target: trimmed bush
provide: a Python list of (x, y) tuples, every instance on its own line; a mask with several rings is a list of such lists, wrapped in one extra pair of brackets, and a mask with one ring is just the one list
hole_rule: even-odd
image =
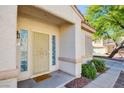
[(89, 79), (95, 79), (96, 77), (96, 71), (95, 67), (91, 64), (82, 64), (82, 68), (81, 75)]
[(103, 72), (107, 69), (106, 68), (104, 61), (99, 59), (94, 59), (90, 61), (94, 64), (97, 71), (98, 72), (102, 73)]

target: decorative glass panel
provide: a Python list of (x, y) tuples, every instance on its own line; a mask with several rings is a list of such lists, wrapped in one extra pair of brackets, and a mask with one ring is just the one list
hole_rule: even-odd
[(55, 35), (52, 35), (52, 65), (56, 65), (56, 39)]
[(28, 55), (28, 31), (26, 30), (21, 30), (20, 33), (20, 59), (21, 63), (20, 64), (21, 68), (21, 72), (27, 71), (27, 67)]

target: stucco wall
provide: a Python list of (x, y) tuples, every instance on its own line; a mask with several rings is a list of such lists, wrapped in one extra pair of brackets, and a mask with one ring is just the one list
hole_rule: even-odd
[[(60, 62), (59, 66), (60, 70), (61, 70), (70, 74), (75, 75), (75, 52), (76, 51), (75, 46), (75, 26), (71, 24), (65, 24), (61, 26), (60, 29), (60, 53), (59, 58), (60, 58), (59, 62)], [(70, 60), (74, 60), (74, 61), (70, 62)]]
[(99, 39), (101, 40), (97, 40), (92, 42), (93, 46), (93, 55), (105, 55), (103, 54), (107, 53), (107, 49), (104, 45), (103, 39)]
[[(64, 61), (60, 60), (61, 64), (60, 62), (60, 69), (64, 71), (66, 71), (73, 75), (77, 76), (81, 76), (80, 75), (81, 68), (80, 70), (81, 64), (81, 58), (82, 60), (81, 55), (82, 57), (81, 48), (81, 20), (77, 14), (73, 11), (74, 13), (73, 20), (74, 18), (75, 24), (68, 24), (68, 25), (66, 24), (61, 27), (60, 40), (60, 57), (65, 57), (65, 59), (67, 61)], [(72, 68), (75, 70), (69, 70), (71, 71), (67, 70), (70, 69)], [(60, 58), (63, 59), (64, 59), (64, 58)]]
[(93, 41), (93, 43), (92, 43), (94, 47), (104, 47), (103, 43), (103, 39), (99, 40)]
[[(69, 68), (65, 68), (63, 69), (63, 67), (68, 67), (68, 66), (72, 66), (72, 69), (74, 69), (73, 71), (72, 70), (70, 70), (71, 72), (70, 72), (72, 74), (73, 73), (73, 75), (76, 75), (77, 76), (77, 75), (80, 75), (80, 72), (81, 70), (80, 70), (81, 56), (82, 56), (82, 54), (80, 50), (81, 49), (81, 44), (80, 44), (81, 40), (80, 40), (80, 36), (81, 36), (81, 20), (78, 15), (74, 11), (70, 6), (35, 6), (41, 9), (41, 10), (45, 10), (45, 11), (55, 15), (55, 16), (58, 16), (61, 20), (66, 20), (66, 23), (62, 24), (61, 25), (59, 24), (59, 26), (60, 28), (59, 29), (60, 29), (60, 36), (58, 40), (60, 40), (60, 47), (58, 47), (60, 51), (59, 55), (60, 54), (59, 57), (62, 57), (62, 58), (65, 57), (65, 59), (67, 58), (68, 59), (71, 60), (73, 63), (71, 63), (72, 65), (68, 65), (68, 64), (70, 64), (70, 63), (67, 63), (68, 66), (65, 66), (66, 63), (63, 63), (64, 61), (60, 60), (60, 64), (59, 67), (61, 70), (64, 70), (64, 71), (67, 72), (69, 71)], [(50, 33), (54, 31), (52, 31), (53, 28), (51, 28), (47, 26), (42, 27), (44, 25), (44, 22), (42, 23), (42, 26), (35, 22), (35, 23), (34, 22), (32, 23), (32, 18), (30, 19), (31, 22), (28, 23), (28, 24), (33, 24), (33, 26), (28, 26), (29, 29), (30, 27), (36, 26), (36, 28), (35, 29), (34, 28), (31, 28), (31, 29), (37, 30), (37, 31), (40, 31), (40, 30), (43, 31), (43, 33), (45, 32), (46, 33), (50, 31)], [(55, 27), (53, 25), (50, 26)], [(39, 29), (39, 27), (43, 29)], [(69, 23), (69, 22), (72, 22), (72, 23)], [(54, 29), (55, 32), (56, 30)], [(39, 27), (37, 27), (38, 25)], [(67, 23), (68, 20), (68, 23)], [(74, 24), (71, 24), (74, 23)], [(25, 25), (25, 24), (22, 24)], [(68, 62), (68, 61), (65, 61)], [(57, 10), (55, 11), (55, 10)], [(65, 11), (63, 12), (63, 11)], [(39, 21), (37, 20), (37, 21)], [(48, 29), (46, 30), (46, 29)], [(35, 12), (36, 13), (36, 12)], [(35, 14), (36, 15), (36, 14)], [(29, 17), (28, 17), (29, 18)], [(66, 19), (67, 19), (67, 20)], [(24, 21), (23, 21), (24, 22)], [(72, 22), (73, 21), (73, 22)], [(41, 24), (41, 23), (40, 23)], [(66, 70), (66, 71), (65, 71)]]
[(13, 79), (9, 79), (0, 81), (0, 88), (16, 88), (17, 86), (17, 78), (11, 78)]
[(85, 32), (85, 56), (90, 57), (92, 57), (93, 53), (92, 55), (93, 51), (92, 40), (92, 33), (90, 33), (86, 31)]
[(86, 42), (85, 37), (85, 31), (82, 29), (81, 28), (82, 33), (81, 34), (81, 49), (82, 57), (85, 57), (85, 40)]
[[(32, 52), (31, 47), (32, 49), (31, 43), (32, 45), (31, 41), (32, 43), (31, 38), (31, 32), (37, 32), (44, 33), (49, 35), (49, 54), (50, 52), (49, 59), (50, 62), (49, 65), (50, 68), (49, 71), (50, 72), (57, 70), (58, 68), (59, 62), (58, 64), (59, 50), (59, 31), (60, 33), (59, 28), (58, 26), (44, 21), (38, 18), (32, 16), (19, 13), (18, 18), (18, 30), (23, 29), (25, 29), (29, 31), (29, 41), (28, 52), (29, 50), (28, 57), (28, 64), (29, 66), (28, 71), (26, 76), (26, 73), (22, 74), (24, 73), (20, 74), (19, 80), (22, 80), (26, 78), (26, 77), (28, 78), (32, 76), (32, 69), (33, 71), (32, 64), (32, 57), (31, 53), (32, 55), (31, 50)], [(51, 38), (52, 40), (52, 35), (56, 35), (56, 49), (57, 47), (56, 51), (57, 55), (56, 53), (56, 65), (52, 65), (52, 47), (51, 49), (52, 45), (52, 41)]]
[(76, 19), (75, 17), (76, 21), (75, 28), (75, 48), (76, 50), (75, 57), (77, 64), (75, 64), (75, 68), (76, 66), (75, 71), (76, 76), (79, 76), (80, 78), (81, 72), (81, 67), (82, 55), (83, 53), (81, 51), (81, 46), (82, 48), (81, 43), (81, 32), (82, 34), (81, 29), (81, 20), (77, 15), (76, 13), (75, 15)]
[[(0, 6), (0, 65), (1, 63), (0, 68), (0, 74), (2, 71), (6, 71), (4, 72), (14, 69), (16, 69), (16, 21), (17, 15), (16, 17), (17, 13), (17, 7), (13, 5), (14, 6), (3, 5), (5, 6)], [(9, 80), (11, 81), (8, 80), (6, 83), (4, 80), (0, 80), (0, 87), (16, 87), (16, 83), (17, 83), (16, 79), (12, 80), (13, 81)]]
[(105, 47), (94, 47), (93, 50), (93, 54), (95, 55), (99, 55), (100, 57), (100, 54), (103, 55), (106, 53), (107, 53), (107, 48)]
[(76, 52), (75, 45), (75, 26), (70, 24), (65, 24), (61, 26), (60, 29), (60, 57), (73, 58), (75, 58), (75, 50)]
[(85, 31), (87, 30), (82, 29), (81, 32), (82, 30), (82, 37), (81, 35), (82, 39), (81, 38), (82, 42), (81, 45), (82, 43), (82, 55), (83, 53), (82, 59), (82, 63), (86, 63), (88, 61), (92, 59), (93, 53), (92, 39), (92, 33)]
[[(35, 7), (37, 7), (50, 13), (54, 15), (55, 16), (59, 17), (57, 20), (60, 18), (62, 20), (66, 20), (67, 24), (65, 23), (63, 24), (55, 25), (33, 17), (25, 15), (18, 16), (18, 30), (23, 29), (25, 29), (29, 31), (30, 32), (31, 31), (49, 34), (50, 36), (55, 34), (57, 37), (57, 59), (58, 61), (58, 57), (62, 57), (61, 59), (65, 58), (63, 59), (65, 60), (59, 60), (60, 64), (55, 66), (51, 66), (51, 63), (50, 66), (50, 71), (53, 71), (58, 69), (58, 68), (64, 71), (76, 76), (80, 76), (81, 68), (82, 56), (85, 55), (85, 48), (81, 48), (85, 46), (85, 43), (83, 42), (85, 41), (83, 33), (82, 34), (81, 27), (81, 20), (79, 17), (70, 6), (43, 6), (39, 5)], [(2, 17), (1, 20), (2, 21), (0, 24), (1, 29), (0, 34), (0, 40), (2, 40), (0, 46), (0, 61), (2, 65), (0, 65), (0, 70), (3, 71), (9, 69), (16, 69), (16, 22), (17, 6), (0, 6), (0, 16)], [(29, 57), (29, 59), (31, 54), (29, 51)], [(29, 50), (30, 51), (31, 51), (30, 48), (31, 49), (29, 45)], [(59, 21), (62, 23), (63, 23), (63, 21)], [(16, 82), (16, 80), (12, 81), (15, 82)], [(31, 72), (27, 73), (30, 74)], [(33, 12), (30, 13), (33, 14)], [(84, 40), (82, 42), (83, 38)], [(29, 61), (31, 61), (30, 58)], [(24, 73), (25, 75), (27, 74), (25, 73)], [(29, 44), (31, 43), (30, 41)], [(60, 43), (59, 41), (60, 39)], [(51, 53), (51, 49), (50, 52)], [(51, 54), (50, 55), (51, 58)]]
[[(70, 29), (73, 29), (73, 31), (68, 31), (67, 29), (67, 32), (66, 32), (64, 37), (68, 37), (62, 40), (63, 43), (59, 45), (62, 45), (62, 50), (64, 51), (66, 50), (65, 54), (63, 51), (62, 53), (60, 48), (60, 57), (66, 57), (64, 56), (72, 58), (71, 60), (73, 60), (75, 64), (74, 69), (76, 70), (72, 73), (75, 73), (75, 75), (80, 75), (81, 68), (80, 70), (80, 68), (81, 64), (80, 64), (82, 60), (82, 56), (86, 55), (85, 54), (85, 48), (81, 48), (85, 46), (85, 40), (83, 42), (82, 39), (84, 39), (81, 29), (81, 19), (78, 15), (72, 8), (71, 6), (59, 6), (55, 5), (57, 6), (35, 6), (38, 7), (47, 11), (67, 21), (73, 23), (74, 26)], [(69, 40), (69, 44), (67, 44), (68, 42)], [(67, 41), (64, 42), (64, 40), (65, 40)], [(71, 42), (72, 40), (73, 42), (73, 43)], [(63, 34), (64, 36), (64, 31)], [(63, 29), (62, 27), (61, 29)], [(82, 45), (83, 43), (84, 45)], [(66, 64), (65, 62), (64, 64)], [(66, 69), (68, 69), (67, 67)], [(71, 32), (73, 33), (70, 33)], [(71, 35), (68, 35), (69, 34)], [(68, 47), (69, 46), (71, 47)], [(62, 62), (61, 63), (62, 65)]]
[(2, 71), (10, 69), (15, 69), (16, 67), (16, 58), (15, 60), (16, 52), (16, 11), (17, 13), (16, 8), (16, 6), (0, 6), (0, 29), (1, 27), (0, 32), (0, 41), (1, 39), (0, 43), (1, 41), (0, 46), (0, 64), (3, 64), (1, 65), (0, 66), (0, 71)]
[[(36, 5), (36, 7), (38, 7), (47, 11), (57, 16), (59, 16), (59, 17), (71, 22), (74, 23), (76, 22), (75, 16), (75, 12), (74, 11), (71, 7), (72, 6), (66, 5), (41, 5), (43, 6), (39, 5)], [(76, 14), (76, 16), (77, 16), (77, 15)]]

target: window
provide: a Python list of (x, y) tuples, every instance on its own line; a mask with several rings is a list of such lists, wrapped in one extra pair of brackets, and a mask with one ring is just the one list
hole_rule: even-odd
[(56, 36), (54, 35), (52, 35), (52, 65), (56, 65)]
[(85, 38), (85, 55), (88, 56), (92, 56), (93, 49), (92, 46), (92, 40), (90, 36), (86, 35)]
[(28, 55), (28, 31), (26, 30), (21, 30), (20, 33), (20, 64), (21, 72), (27, 71), (27, 67)]

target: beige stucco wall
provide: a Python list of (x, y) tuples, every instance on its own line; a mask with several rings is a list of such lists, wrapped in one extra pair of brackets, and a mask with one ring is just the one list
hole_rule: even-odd
[[(80, 17), (74, 11), (70, 6), (35, 6), (41, 9), (42, 11), (45, 10), (45, 11), (55, 15), (55, 16), (59, 16), (60, 19), (62, 20), (69, 19), (65, 21), (68, 21), (68, 22), (66, 22), (66, 23), (62, 24), (61, 25), (59, 24), (59, 29), (60, 31), (59, 32), (60, 32), (60, 36), (58, 40), (60, 41), (60, 47), (58, 47), (60, 52), (61, 52), (59, 53), (60, 55), (59, 56), (60, 58), (62, 58), (62, 59), (65, 58), (66, 59), (69, 59), (68, 61), (64, 61), (59, 59), (60, 64), (59, 64), (59, 69), (69, 73), (78, 76), (80, 75), (80, 72), (81, 70), (80, 70), (81, 60), (82, 59), (81, 56), (82, 56), (82, 54), (80, 50), (81, 49), (81, 44), (80, 44), (81, 40), (80, 40), (80, 36), (81, 36), (81, 20)], [(41, 32), (40, 30), (42, 30), (43, 31), (43, 33), (45, 32), (46, 33), (48, 32), (48, 33), (53, 33), (53, 31), (57, 31), (55, 29), (53, 29), (53, 27), (56, 27), (51, 24), (50, 24), (51, 26), (44, 26), (45, 24), (43, 21), (42, 26), (41, 26), (41, 23), (38, 22), (38, 23), (36, 22), (35, 21), (33, 22), (33, 20), (32, 20), (33, 18), (30, 18), (30, 22), (28, 23), (25, 22), (24, 20), (22, 22), (25, 22), (26, 24), (34, 24), (31, 26), (26, 25), (26, 27), (31, 28), (31, 29), (28, 30), (31, 30), (34, 29), (34, 32), (36, 30)], [(68, 66), (72, 66), (71, 68), (74, 70), (69, 70)], [(60, 11), (67, 11), (63, 13), (62, 15), (60, 15), (61, 12)], [(73, 60), (73, 62), (72, 63), (68, 62), (69, 60)], [(63, 63), (63, 62), (68, 62), (67, 64), (67, 66), (65, 66), (66, 63)], [(24, 27), (25, 24), (22, 24), (23, 25), (23, 28), (26, 28)], [(73, 24), (72, 23), (68, 23), (73, 21)], [(63, 69), (63, 67), (68, 67)], [(36, 16), (36, 12), (35, 12), (35, 16)], [(54, 9), (56, 9), (56, 11)], [(44, 26), (43, 28), (42, 26)], [(33, 27), (32, 29), (31, 27)], [(52, 29), (54, 30), (52, 31)], [(66, 10), (63, 10), (66, 9)], [(19, 19), (22, 20), (22, 19)], [(52, 27), (52, 28), (49, 28)], [(39, 29), (42, 28), (42, 29)], [(28, 17), (29, 18), (29, 16)], [(34, 27), (36, 27), (34, 28)], [(57, 58), (59, 58), (57, 57)], [(53, 9), (53, 10), (52, 9)], [(54, 10), (54, 11), (53, 10)], [(40, 14), (40, 13), (39, 13)], [(22, 16), (23, 16), (23, 15)], [(25, 19), (26, 20), (26, 19)], [(36, 19), (35, 19), (36, 20)], [(37, 20), (38, 21), (38, 20)], [(41, 21), (40, 21), (41, 22)], [(40, 24), (40, 25), (39, 25)], [(46, 30), (47, 29), (47, 30)], [(69, 64), (69, 65), (68, 65)]]
[[(35, 7), (37, 7), (41, 9), (43, 12), (43, 10), (55, 16), (54, 19), (57, 15), (57, 20), (59, 20), (59, 17), (61, 21), (58, 21), (61, 23), (57, 23), (58, 25), (43, 21), (43, 20), (29, 16), (21, 14), (21, 17), (19, 14), (18, 18), (17, 29), (19, 30), (21, 29), (25, 29), (29, 31), (29, 34), (31, 34), (31, 31), (49, 34), (51, 39), (51, 35), (56, 35), (57, 37), (57, 61), (57, 65), (53, 66), (51, 66), (51, 55), (50, 58), (50, 71), (53, 71), (59, 69), (75, 76), (80, 76), (81, 71), (82, 57), (83, 56), (85, 55), (85, 48), (81, 48), (86, 44), (82, 40), (86, 41), (85, 40), (84, 36), (81, 30), (81, 20), (80, 18), (71, 7), (72, 6), (56, 6), (58, 5), (52, 6), (47, 6), (35, 5)], [(1, 42), (0, 47), (0, 61), (2, 65), (0, 65), (0, 71), (2, 71), (12, 69), (16, 69), (16, 32), (17, 10), (17, 6), (0, 6), (0, 16), (1, 16), (0, 20), (2, 21), (0, 24), (1, 29), (0, 30), (0, 38)], [(14, 77), (13, 80), (10, 79), (11, 82), (9, 83), (9, 79), (6, 84), (5, 84), (6, 80), (4, 81), (0, 81), (0, 84), (3, 85), (10, 84), (12, 87), (16, 87), (17, 81), (16, 77), (15, 79)], [(30, 64), (29, 72), (27, 72), (19, 75), (22, 75), (21, 79), (26, 79), (25, 76), (30, 78), (32, 69)], [(30, 58), (31, 56), (31, 46), (29, 46), (29, 61), (31, 62)], [(31, 44), (30, 40), (32, 39), (30, 37), (29, 39), (29, 44)], [(51, 54), (51, 48), (50, 50), (50, 56)], [(30, 13), (33, 14), (33, 12)], [(51, 41), (52, 40), (48, 41), (51, 42)]]
[(85, 56), (90, 57), (92, 57), (93, 53), (92, 55), (93, 51), (92, 38), (92, 36), (93, 34), (89, 32), (85, 31)]
[(0, 32), (0, 41), (1, 39), (0, 43), (1, 41), (0, 46), (0, 64), (3, 64), (1, 65), (0, 66), (0, 71), (4, 71), (10, 69), (16, 69), (16, 64), (15, 66), (16, 62), (15, 58), (16, 54), (16, 16), (17, 12), (16, 10), (16, 6), (0, 6), (0, 29), (1, 27)]
[(92, 42), (93, 46), (93, 51), (94, 55), (105, 55), (103, 54), (107, 53), (107, 47), (105, 46), (103, 41), (105, 40), (102, 39), (100, 39)]
[(85, 37), (85, 30), (81, 29), (82, 33), (81, 34), (81, 49), (82, 57), (85, 57), (85, 40), (86, 42)]
[(54, 14), (55, 15), (68, 21), (74, 23), (77, 21), (75, 17), (78, 15), (75, 16), (75, 13), (71, 6), (67, 5), (41, 5), (43, 6), (39, 5), (36, 5), (36, 7), (38, 7), (47, 11), (50, 13)]
[[(60, 29), (60, 52), (59, 59), (60, 57), (59, 62), (60, 62), (59, 65), (60, 70), (61, 70), (70, 74), (75, 75), (75, 30), (75, 26), (73, 25), (67, 24), (65, 24), (61, 26)], [(74, 60), (74, 61), (70, 62), (70, 60)], [(68, 60), (65, 60), (66, 59)]]
[[(44, 33), (49, 35), (49, 54), (50, 52), (49, 59), (49, 72), (51, 72), (57, 70), (58, 70), (58, 66), (59, 64), (58, 60), (59, 54), (59, 31), (60, 33), (59, 28), (58, 26), (44, 21), (38, 18), (28, 15), (20, 13), (19, 12), (18, 19), (18, 24), (17, 22), (18, 26), (17, 25), (18, 29), (17, 27), (18, 30), (23, 29), (25, 29), (29, 31), (29, 41), (28, 52), (29, 50), (28, 57), (28, 67), (29, 65), (27, 73), (26, 72), (22, 73), (20, 73), (19, 80), (24, 80), (22, 79), (30, 78), (32, 75), (33, 70), (32, 61), (32, 57), (31, 53), (32, 55), (31, 51), (32, 47), (31, 44), (32, 46), (31, 36), (32, 32), (37, 32)], [(56, 35), (56, 49), (57, 47), (56, 52), (56, 65), (52, 65), (52, 42), (51, 38), (52, 40), (52, 35)]]
[(87, 30), (82, 29), (81, 32), (82, 30), (82, 36), (81, 34), (82, 40), (81, 38), (82, 42), (81, 45), (82, 43), (82, 49), (81, 47), (82, 53), (82, 63), (87, 63), (87, 61), (91, 60), (93, 55), (93, 51), (92, 40), (92, 33), (85, 31)]
[(75, 17), (76, 21), (75, 28), (75, 48), (76, 50), (75, 57), (77, 64), (75, 65), (76, 69), (75, 67), (75, 72), (76, 76), (80, 76), (81, 74), (81, 66), (82, 62), (81, 64), (82, 59), (82, 55), (81, 48), (82, 47), (81, 44), (81, 32), (82, 34), (81, 29), (81, 20), (77, 15), (76, 13), (75, 15), (76, 19)]
[(104, 47), (103, 43), (103, 39), (101, 39), (99, 40), (93, 41), (92, 43), (94, 47)]
[(74, 45), (75, 41), (75, 26), (70, 24), (65, 24), (61, 26), (60, 29), (60, 57), (73, 58), (75, 58), (75, 43)]
[(0, 82), (0, 88), (16, 88), (17, 86), (17, 78), (10, 78), (12, 79), (2, 80)]
[[(82, 48), (81, 41), (81, 19), (77, 13), (73, 10), (71, 6), (59, 6), (56, 5), (52, 6), (35, 6), (46, 11), (67, 21), (73, 24), (66, 25), (68, 24), (64, 24), (60, 26), (61, 33), (60, 36), (60, 59), (70, 59), (67, 61), (67, 60), (65, 61), (60, 60), (60, 65), (59, 65), (61, 70), (64, 70), (66, 73), (66, 71), (76, 76), (80, 76), (80, 71), (81, 71), (80, 67), (81, 65), (82, 55), (81, 46)], [(69, 72), (68, 69), (70, 68), (64, 68), (66, 63), (62, 63), (64, 62), (67, 62), (69, 63), (66, 64), (69, 65), (67, 64), (73, 64), (72, 68), (74, 68), (74, 71)], [(73, 62), (72, 63), (68, 62), (71, 60), (72, 61), (73, 59)]]
[[(5, 71), (9, 71), (13, 69), (13, 70), (16, 69), (16, 23), (17, 7), (15, 6), (8, 6), (4, 5), (6, 6), (0, 6), (0, 22), (1, 20), (0, 25), (0, 43), (1, 41), (0, 46), (0, 65), (1, 63), (0, 68), (0, 73), (4, 72), (3, 71), (7, 72)], [(0, 87), (16, 87), (16, 79), (15, 79), (11, 81), (8, 80), (7, 82), (3, 80), (0, 80)]]
[(93, 50), (94, 55), (99, 55), (97, 56), (104, 55), (106, 52), (107, 54), (107, 47), (94, 47)]
[[(73, 11), (71, 12), (73, 12), (73, 16), (70, 16), (70, 18), (74, 19), (73, 22), (74, 20), (74, 24), (70, 25), (71, 24), (66, 24), (62, 26), (61, 27), (61, 32), (60, 37), (63, 37), (60, 40), (60, 57), (63, 57), (60, 59), (64, 59), (65, 57), (65, 61), (61, 60), (60, 61), (60, 69), (71, 74), (76, 76), (80, 76), (81, 71), (80, 66), (81, 68), (81, 55), (82, 57), (81, 50), (81, 43), (80, 45), (81, 41), (80, 39), (81, 33), (81, 20), (79, 16)], [(70, 69), (72, 68), (73, 70)]]

